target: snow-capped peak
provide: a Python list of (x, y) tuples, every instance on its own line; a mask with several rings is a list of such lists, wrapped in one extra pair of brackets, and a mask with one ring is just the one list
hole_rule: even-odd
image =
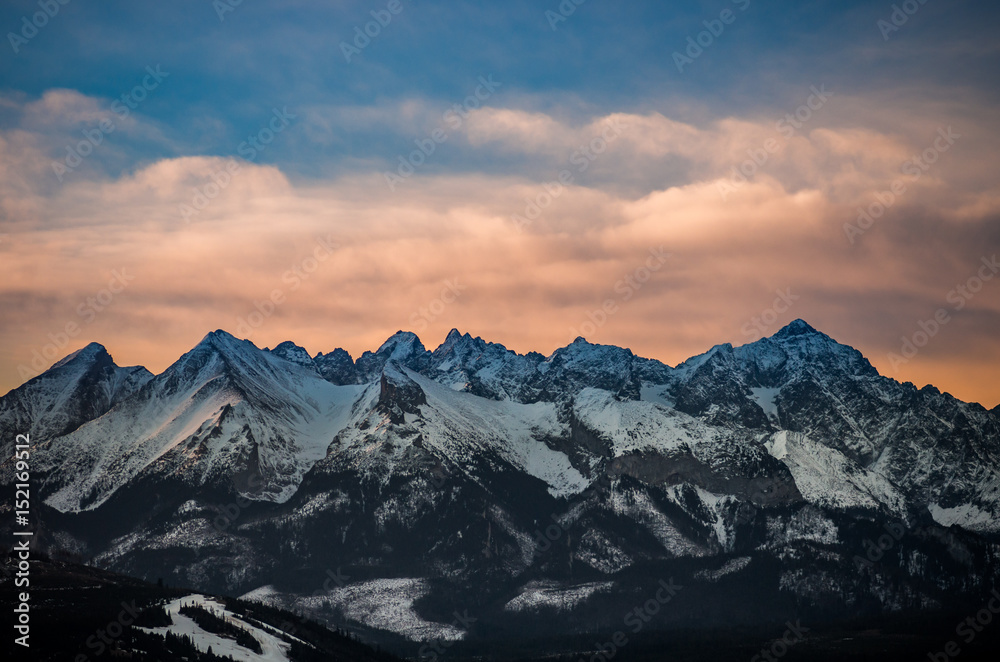
[(305, 349), (290, 341), (285, 341), (276, 346), (274, 349), (269, 350), (273, 355), (278, 356), (290, 362), (307, 367), (315, 368), (314, 360)]
[(813, 334), (826, 335), (819, 332), (805, 321), (801, 319), (795, 319), (777, 332), (773, 337), (781, 338), (799, 335)]
[(217, 350), (225, 352), (243, 350), (249, 347), (257, 349), (251, 341), (243, 339), (239, 339), (226, 331), (219, 329), (209, 333), (196, 345), (195, 349), (202, 347), (210, 347)]
[(365, 351), (355, 364), (360, 379), (364, 382), (368, 382), (378, 379), (387, 362), (391, 360), (415, 369), (419, 369), (425, 366), (430, 354), (425, 348), (417, 335), (411, 332), (397, 331), (380, 346), (376, 352)]
[(53, 364), (50, 369), (57, 369), (77, 360), (92, 361), (97, 359), (101, 354), (107, 354), (106, 348), (102, 345), (96, 342), (92, 342), (84, 347), (70, 354)]
[(407, 358), (415, 353), (426, 351), (418, 336), (414, 332), (398, 331), (388, 338), (377, 350), (375, 354), (382, 354), (389, 353), (391, 359), (399, 360)]
[(0, 398), (0, 438), (3, 444), (13, 443), (15, 435), (29, 433), (33, 442), (42, 442), (75, 429), (84, 423), (103, 414), (115, 404), (140, 388), (154, 376), (143, 367), (119, 367), (104, 347), (97, 343), (91, 343), (59, 361), (51, 368)]
[(448, 333), (443, 343), (437, 348), (439, 349), (453, 345), (463, 339), (471, 338), (470, 334), (462, 334), (457, 328), (453, 328)]

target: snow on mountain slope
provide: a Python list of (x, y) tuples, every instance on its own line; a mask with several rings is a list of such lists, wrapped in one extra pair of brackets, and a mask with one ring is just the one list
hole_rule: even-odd
[(535, 397), (547, 400), (556, 400), (587, 387), (599, 388), (629, 399), (638, 399), (641, 385), (638, 364), (645, 364), (647, 360), (637, 359), (630, 350), (616, 346), (591, 344), (579, 336), (573, 343), (557, 350), (543, 362), (538, 365), (539, 376), (534, 380)]
[(269, 605), (297, 611), (319, 611), (334, 606), (348, 618), (365, 626), (395, 633), (414, 641), (457, 641), (465, 638), (466, 632), (452, 624), (428, 621), (415, 612), (414, 603), (429, 593), (429, 586), (425, 580), (414, 578), (387, 578), (353, 583), (304, 596), (279, 591), (270, 585), (257, 588), (242, 595), (240, 599), (257, 601)]
[(71, 431), (80, 425), (103, 414), (114, 405), (141, 387), (152, 378), (152, 374), (143, 367), (118, 367), (104, 347), (96, 343), (92, 343), (54, 364), (50, 369), (0, 398), (0, 437), (4, 445), (12, 443), (17, 434), (30, 434), (33, 442), (37, 443)]
[[(516, 467), (546, 483), (552, 496), (565, 496), (581, 492), (590, 483), (572, 464), (564, 453), (550, 448), (540, 439), (562, 435), (564, 427), (558, 423), (554, 404), (543, 402), (524, 404), (508, 401), (491, 401), (451, 390), (413, 372), (408, 372), (408, 376), (419, 384), (429, 396), (427, 408), (441, 416), (442, 421), (432, 414), (424, 416), (423, 428), (431, 439), (448, 439), (452, 455), (469, 452), (467, 440), (479, 437), (502, 457)], [(429, 429), (435, 423), (439, 424), (437, 430)]]
[(982, 510), (974, 504), (965, 504), (955, 507), (943, 508), (935, 502), (927, 507), (934, 520), (943, 526), (958, 526), (967, 530), (991, 533), (997, 531), (996, 514), (986, 510)]
[(520, 594), (504, 605), (503, 609), (507, 611), (520, 612), (525, 611), (534, 612), (546, 608), (554, 609), (560, 611), (570, 611), (580, 603), (586, 600), (596, 593), (609, 590), (614, 586), (614, 582), (593, 582), (570, 587), (564, 587), (556, 582), (534, 581), (524, 586)]
[[(138, 628), (146, 632), (163, 635), (169, 632), (176, 636), (185, 635), (191, 638), (192, 643), (203, 653), (211, 648), (214, 655), (229, 656), (240, 662), (289, 662), (288, 652), (291, 645), (271, 632), (251, 624), (225, 608), (224, 604), (200, 594), (192, 594), (169, 602), (165, 607), (174, 624), (168, 626), (155, 628)], [(211, 611), (231, 624), (242, 629), (253, 637), (261, 646), (260, 654), (236, 643), (234, 639), (224, 637), (204, 630), (191, 618), (179, 612), (183, 605), (195, 605)]]
[(758, 387), (750, 389), (754, 399), (771, 421), (778, 422), (778, 410), (775, 402), (775, 398), (780, 392), (780, 388), (771, 388)]
[[(424, 447), (435, 451), (457, 466), (469, 466), (494, 456), (525, 473), (546, 483), (551, 494), (558, 497), (575, 494), (586, 488), (589, 482), (572, 464), (565, 454), (549, 447), (541, 439), (560, 436), (566, 432), (564, 426), (558, 422), (554, 403), (523, 404), (508, 400), (490, 400), (454, 390), (404, 367), (389, 362), (384, 369), (385, 376), (393, 380), (412, 383), (422, 392), (424, 401), (419, 406), (419, 413), (407, 413), (406, 423), (420, 438)], [(334, 456), (339, 457), (371, 446), (370, 434), (357, 430), (342, 435), (343, 446), (334, 450)], [(379, 457), (379, 462), (390, 461)]]
[(450, 624), (428, 621), (418, 615), (414, 609), (414, 602), (428, 594), (429, 588), (425, 580), (411, 578), (386, 578), (351, 584), (309, 597), (294, 599), (295, 608), (318, 608), (325, 600), (340, 609), (348, 618), (374, 628), (395, 632), (414, 641), (455, 641), (465, 638), (465, 631)]
[(670, 409), (675, 409), (675, 404), (668, 394), (668, 388), (661, 383), (651, 383), (643, 382), (640, 388), (640, 400), (657, 404)]
[(609, 509), (616, 514), (625, 516), (647, 530), (671, 557), (683, 557), (687, 556), (698, 557), (709, 555), (712, 551), (709, 546), (696, 539), (681, 527), (654, 502), (646, 492), (623, 486), (620, 480), (613, 480), (611, 486), (608, 502)]
[(613, 458), (635, 451), (651, 451), (666, 452), (689, 450), (695, 453), (698, 445), (714, 442), (718, 433), (699, 420), (670, 408), (658, 402), (622, 400), (605, 390), (585, 387), (574, 400), (574, 413), (578, 421), (610, 443), (610, 453)]
[(722, 578), (735, 572), (739, 572), (748, 566), (752, 561), (751, 557), (738, 557), (728, 561), (716, 570), (705, 570), (699, 571), (694, 574), (694, 578), (714, 583), (718, 582)]
[(931, 506), (962, 513), (992, 512), (993, 518), (970, 515), (967, 521), (979, 531), (1000, 532), (1000, 482), (996, 476), (1000, 460), (1000, 430), (995, 417), (977, 404), (964, 403), (930, 386), (921, 389), (879, 375), (862, 353), (825, 335), (798, 319), (771, 336), (737, 348), (722, 344), (701, 356), (689, 360), (670, 373), (665, 386), (644, 390), (682, 411), (714, 424), (753, 430), (769, 435), (782, 430), (799, 434), (818, 447), (813, 462), (830, 461), (836, 465), (825, 468), (834, 475), (820, 486), (818, 468), (805, 472), (806, 460), (798, 468), (814, 498), (829, 488), (828, 503), (858, 506), (878, 501), (891, 512), (900, 513), (899, 497), (915, 511)]
[[(535, 603), (567, 605), (567, 624), (586, 611), (667, 567), (695, 573), (718, 589), (740, 585), (738, 612), (755, 611), (757, 596), (772, 605), (797, 586), (786, 578), (825, 575), (794, 595), (810, 604), (926, 605), (953, 590), (977, 591), (996, 578), (994, 534), (1000, 532), (1000, 423), (995, 414), (941, 392), (881, 377), (861, 354), (798, 320), (771, 337), (738, 348), (724, 343), (673, 368), (620, 348), (577, 341), (548, 355), (516, 353), (455, 330), (431, 353), (413, 333), (400, 332), (354, 362), (344, 349), (313, 357), (290, 341), (266, 351), (221, 332), (212, 333), (164, 372), (128, 393), (123, 385), (112, 403), (70, 433), (44, 441), (33, 454), (40, 496), (63, 512), (97, 511), (56, 517), (77, 527), (55, 533), (104, 565), (182, 584), (241, 593), (265, 585), (280, 587), (262, 596), (322, 618), (330, 606), (363, 624), (412, 637), (461, 635), (437, 624), (459, 599), (477, 605), (482, 592), (511, 627), (533, 618)], [(916, 524), (872, 573), (860, 577), (850, 560), (882, 534), (885, 525)], [(314, 586), (328, 569), (343, 567), (358, 579), (315, 599), (288, 587)], [(963, 539), (961, 559), (925, 537), (936, 521)], [(238, 494), (246, 497), (234, 522), (222, 517)], [(96, 520), (115, 522), (105, 532), (75, 525)], [(56, 365), (48, 379), (66, 372), (83, 354)], [(157, 507), (141, 511), (150, 496)]]
[(526, 385), (536, 373), (538, 365), (545, 359), (539, 354), (519, 355), (499, 344), (488, 343), (480, 338), (473, 338), (468, 334), (462, 334), (453, 328), (442, 344), (431, 353), (428, 375), (437, 381), (455, 390), (460, 390), (491, 399), (519, 400), (524, 398)]
[(314, 359), (308, 355), (305, 349), (289, 341), (278, 344), (274, 349), (269, 349), (265, 348), (264, 351), (268, 351), (277, 356), (289, 362), (308, 368), (316, 369), (316, 364)]
[[(693, 486), (699, 504), (702, 510), (708, 514), (707, 522), (711, 527), (720, 548), (727, 551), (731, 550), (735, 534), (729, 514), (733, 512), (733, 506), (738, 505), (740, 501), (731, 495), (718, 495), (697, 486)], [(679, 505), (686, 507), (690, 500), (684, 492), (691, 488), (686, 485), (679, 485), (671, 488), (668, 492)]]
[(356, 366), (360, 382), (370, 382), (377, 379), (387, 364), (391, 361), (419, 370), (426, 366), (431, 354), (424, 347), (419, 338), (412, 332), (398, 331), (381, 345), (376, 352), (365, 352), (357, 359)]
[(217, 478), (224, 482), (241, 473), (257, 487), (235, 486), (259, 499), (283, 502), (294, 492), (303, 474), (324, 456), (335, 433), (346, 426), (352, 414), (352, 407), (365, 388), (360, 386), (336, 386), (322, 379), (316, 372), (287, 361), (221, 332), (215, 332), (131, 397), (120, 403), (105, 415), (46, 445), (35, 455), (39, 470), (49, 473), (45, 483), (54, 488), (45, 502), (62, 511), (96, 508), (122, 486), (146, 470), (164, 472), (181, 469), (192, 484), (203, 484)]
[(586, 387), (600, 388), (638, 400), (641, 378), (662, 378), (670, 369), (658, 361), (635, 357), (630, 350), (613, 346), (592, 344), (581, 338), (545, 357), (535, 351), (521, 356), (499, 344), (492, 343), (452, 330), (442, 345), (432, 352), (425, 362), (406, 361), (406, 366), (452, 388), (491, 399), (506, 399), (529, 403), (539, 401), (555, 402), (563, 400)]
[[(93, 509), (136, 476), (173, 471), (192, 484), (227, 484), (256, 499), (283, 502), (294, 493), (304, 473), (327, 454), (333, 439), (362, 441), (355, 426), (378, 405), (379, 379), (397, 373), (427, 398), (427, 403), (391, 414), (390, 419), (411, 428), (425, 446), (457, 466), (496, 459), (545, 482), (551, 494), (566, 497), (585, 490), (600, 462), (635, 454), (689, 454), (714, 472), (758, 474), (759, 440), (782, 430), (796, 433), (792, 447), (816, 446), (809, 458), (796, 452), (787, 462), (811, 500), (822, 499), (832, 507), (882, 507), (901, 514), (900, 499), (931, 505), (977, 527), (1000, 530), (1000, 524), (976, 513), (1000, 511), (1000, 483), (996, 477), (998, 424), (995, 415), (929, 388), (919, 390), (879, 376), (861, 354), (797, 320), (773, 336), (738, 348), (723, 344), (672, 369), (621, 348), (591, 344), (580, 338), (549, 356), (523, 355), (453, 330), (439, 348), (429, 353), (415, 334), (399, 332), (354, 363), (342, 349), (314, 359), (291, 341), (265, 351), (222, 332), (214, 332), (155, 379), (142, 368), (118, 369), (100, 345), (90, 345), (0, 400), (0, 423), (49, 436), (36, 458), (49, 504), (63, 510)], [(358, 456), (352, 462), (386, 464), (379, 472), (391, 471), (391, 458)], [(579, 445), (578, 427), (607, 447)], [(571, 421), (564, 420), (566, 402), (570, 404)], [(57, 431), (78, 427), (61, 438)]]
[(771, 454), (789, 467), (796, 485), (805, 499), (811, 503), (838, 510), (857, 508), (879, 510), (903, 519), (908, 518), (905, 498), (891, 482), (879, 474), (862, 467), (836, 450), (827, 447), (799, 433), (781, 431), (773, 435), (765, 444)]

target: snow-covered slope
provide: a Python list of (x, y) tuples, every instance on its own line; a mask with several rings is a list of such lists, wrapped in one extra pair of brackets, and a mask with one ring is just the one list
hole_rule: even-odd
[(800, 433), (781, 431), (773, 435), (765, 444), (770, 453), (789, 467), (796, 485), (805, 499), (811, 503), (838, 510), (856, 509), (882, 510), (886, 513), (905, 520), (908, 516), (905, 499), (896, 487), (884, 476), (862, 467), (839, 451), (820, 444)]
[[(165, 607), (173, 623), (167, 626), (154, 628), (139, 628), (147, 632), (164, 635), (168, 632), (176, 636), (187, 636), (199, 651), (206, 653), (211, 649), (214, 655), (229, 656), (234, 660), (241, 662), (291, 662), (288, 653), (291, 644), (286, 642), (271, 628), (265, 629), (244, 619), (226, 609), (224, 604), (200, 594), (193, 594), (170, 601)], [(197, 606), (209, 611), (233, 626), (241, 629), (257, 641), (261, 649), (260, 653), (238, 644), (233, 638), (228, 638), (204, 629), (190, 617), (179, 612), (183, 606)]]
[(332, 441), (339, 439), (338, 451), (349, 454), (360, 437), (357, 423), (391, 407), (376, 399), (387, 378), (412, 384), (422, 401), (389, 414), (389, 424), (410, 425), (426, 447), (460, 467), (491, 456), (545, 483), (554, 496), (581, 493), (612, 460), (630, 455), (691, 456), (714, 471), (754, 473), (768, 447), (793, 439), (786, 462), (807, 499), (833, 507), (879, 507), (900, 514), (913, 507), (981, 531), (999, 531), (1000, 487), (996, 478), (998, 422), (992, 413), (927, 387), (921, 390), (881, 377), (862, 355), (797, 320), (769, 338), (738, 348), (722, 344), (674, 369), (617, 347), (592, 345), (581, 338), (548, 356), (519, 354), (455, 330), (431, 353), (414, 334), (400, 331), (374, 352), (366, 352), (355, 363), (343, 349), (313, 357), (290, 341), (266, 351), (217, 330), (155, 379), (143, 368), (117, 368), (101, 345), (91, 344), (0, 400), (0, 423), (9, 434), (28, 430), (41, 445), (36, 458), (49, 505), (65, 511), (95, 508), (128, 482), (151, 472), (181, 474), (190, 484), (227, 483), (254, 499), (284, 502), (294, 493), (303, 475), (325, 457)]
[(0, 398), (0, 438), (5, 446), (18, 434), (30, 434), (33, 442), (44, 441), (69, 432), (86, 422), (100, 416), (113, 406), (149, 381), (153, 375), (143, 367), (118, 367), (104, 347), (96, 343), (92, 343), (54, 364), (50, 369)]
[(37, 470), (46, 473), (47, 503), (62, 511), (97, 508), (116, 491), (143, 473), (182, 473), (185, 480), (194, 485), (214, 482), (234, 484), (237, 490), (258, 499), (284, 501), (294, 492), (303, 474), (324, 456), (335, 434), (350, 421), (351, 408), (364, 390), (364, 386), (336, 386), (322, 379), (315, 371), (261, 350), (218, 330), (129, 398), (68, 435), (47, 442), (36, 454)]
[[(997, 481), (997, 468), (1000, 464), (1000, 428), (995, 417), (981, 406), (963, 402), (930, 386), (921, 389), (880, 376), (861, 353), (796, 320), (773, 336), (738, 348), (722, 345), (677, 367), (661, 388), (645, 391), (704, 421), (771, 434), (782, 430), (799, 433), (824, 451), (830, 449), (849, 462), (825, 469), (835, 473), (827, 487), (849, 483), (851, 479), (840, 472), (861, 468), (900, 494), (911, 508), (928, 514), (931, 505), (952, 512), (970, 512), (969, 526), (981, 532), (1000, 532), (1000, 486)], [(841, 501), (844, 495), (830, 495), (830, 503)], [(978, 516), (977, 511), (993, 513), (993, 517)]]
[[(90, 347), (0, 400), (0, 422), (40, 432), (33, 458), (38, 493), (63, 516), (55, 538), (116, 568), (234, 593), (272, 585), (289, 607), (333, 611), (373, 627), (412, 637), (444, 627), (449, 600), (478, 601), (477, 587), (488, 586), (495, 610), (505, 619), (532, 618), (541, 609), (578, 611), (625, 590), (616, 581), (646, 582), (658, 564), (680, 563), (692, 580), (719, 587), (742, 582), (755, 585), (761, 568), (777, 568), (771, 587), (810, 604), (838, 604), (849, 612), (861, 599), (886, 610), (938, 604), (948, 593), (986, 586), (1000, 553), (992, 541), (1000, 531), (1000, 422), (994, 412), (943, 393), (882, 377), (859, 352), (797, 320), (771, 337), (740, 347), (722, 344), (673, 368), (618, 347), (575, 341), (549, 355), (521, 354), (454, 330), (431, 352), (415, 334), (401, 331), (355, 360), (342, 348), (312, 356), (290, 341), (266, 351), (217, 330), (155, 378), (138, 369), (108, 368), (103, 348)], [(859, 577), (853, 562), (886, 530), (906, 532), (877, 576)], [(340, 587), (325, 586), (323, 574), (342, 566), (360, 575)], [(384, 595), (390, 586), (405, 608), (383, 610), (370, 595)], [(926, 542), (944, 528), (963, 537), (961, 547)], [(794, 581), (821, 567), (826, 575), (802, 588)], [(323, 584), (323, 599), (305, 598), (310, 582)], [(97, 531), (72, 522), (114, 522)]]

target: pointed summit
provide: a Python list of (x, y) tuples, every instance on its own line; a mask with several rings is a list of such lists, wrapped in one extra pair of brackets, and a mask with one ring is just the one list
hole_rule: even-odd
[(303, 347), (297, 345), (291, 341), (284, 341), (269, 351), (274, 355), (293, 363), (314, 369), (316, 368), (314, 360)]
[(197, 345), (210, 345), (218, 347), (220, 343), (233, 343), (248, 342), (246, 341), (242, 341), (226, 331), (221, 329), (216, 330), (208, 333)]
[(546, 359), (546, 363), (553, 364), (573, 365), (583, 363), (599, 365), (605, 361), (615, 363), (630, 362), (634, 355), (630, 349), (616, 346), (591, 343), (579, 335), (573, 342), (566, 346), (557, 349)]
[(393, 360), (404, 366), (417, 370), (425, 366), (429, 353), (425, 348), (417, 335), (411, 332), (397, 331), (381, 345), (376, 352), (366, 352), (356, 361), (356, 367), (360, 376), (368, 382), (380, 374), (388, 361)]
[(532, 382), (532, 387), (536, 389), (540, 399), (557, 400), (562, 394), (575, 392), (586, 386), (596, 387), (633, 399), (638, 399), (638, 378), (633, 368), (634, 354), (628, 349), (611, 345), (593, 344), (578, 336), (573, 343), (558, 349), (537, 366), (538, 375)]
[(457, 329), (453, 329), (447, 335), (443, 343), (436, 349), (432, 352), (436, 356), (441, 356), (450, 352), (463, 343), (463, 341), (467, 342), (473, 339), (467, 334), (463, 334)]
[(804, 335), (809, 335), (814, 334), (819, 335), (823, 335), (802, 319), (796, 319), (777, 332), (773, 337), (782, 338)]
[(51, 369), (56, 369), (64, 366), (76, 360), (94, 360), (103, 355), (109, 354), (104, 346), (96, 342), (92, 342), (84, 347), (68, 355), (51, 366)]
[(19, 434), (30, 433), (33, 440), (42, 441), (50, 439), (75, 429), (85, 422), (102, 415), (115, 404), (146, 384), (154, 376), (141, 366), (118, 367), (103, 345), (93, 342), (61, 359), (47, 370), (0, 398), (0, 439), (8, 440)]
[(379, 348), (375, 353), (379, 355), (390, 353), (393, 359), (405, 358), (406, 355), (418, 349), (424, 352), (424, 347), (418, 336), (414, 333), (400, 330), (388, 338)]
[(161, 377), (179, 380), (178, 387), (197, 382), (207, 375), (216, 375), (225, 374), (239, 384), (243, 383), (248, 376), (267, 370), (269, 351), (262, 350), (248, 340), (240, 340), (224, 330), (216, 330), (208, 334), (194, 347), (180, 357), (157, 377)]
[(226, 331), (220, 329), (209, 333), (189, 352), (184, 356), (205, 356), (211, 353), (216, 353), (222, 357), (231, 359), (236, 358), (241, 362), (247, 360), (249, 356), (261, 351), (252, 341), (238, 338)]
[(314, 360), (314, 364), (323, 378), (336, 385), (343, 385), (356, 384), (359, 380), (354, 360), (348, 352), (340, 347), (327, 354), (318, 353)]

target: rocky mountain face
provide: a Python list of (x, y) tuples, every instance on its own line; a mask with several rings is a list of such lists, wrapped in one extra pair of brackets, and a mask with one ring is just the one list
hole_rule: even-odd
[(116, 404), (140, 388), (154, 376), (143, 367), (117, 367), (104, 347), (94, 342), (56, 363), (46, 372), (0, 398), (0, 434), (6, 444), (18, 434), (29, 434), (34, 439), (51, 439), (71, 432), (84, 423), (100, 417)]
[(0, 399), (3, 444), (31, 429), (36, 503), (45, 502), (38, 524), (40, 544), (80, 554), (114, 570), (253, 598), (312, 614), (333, 624), (351, 623), (388, 642), (580, 633), (621, 627), (621, 615), (648, 600), (660, 581), (677, 583), (676, 598), (643, 623), (658, 629), (909, 612), (978, 604), (1000, 576), (1000, 421), (996, 411), (882, 377), (861, 354), (798, 320), (766, 339), (740, 347), (720, 345), (675, 367), (580, 339), (550, 355), (522, 355), (455, 330), (432, 352), (412, 333), (400, 332), (355, 360), (342, 348), (313, 357), (290, 341), (264, 350), (217, 330), (160, 375), (115, 366), (103, 348), (93, 344)]

